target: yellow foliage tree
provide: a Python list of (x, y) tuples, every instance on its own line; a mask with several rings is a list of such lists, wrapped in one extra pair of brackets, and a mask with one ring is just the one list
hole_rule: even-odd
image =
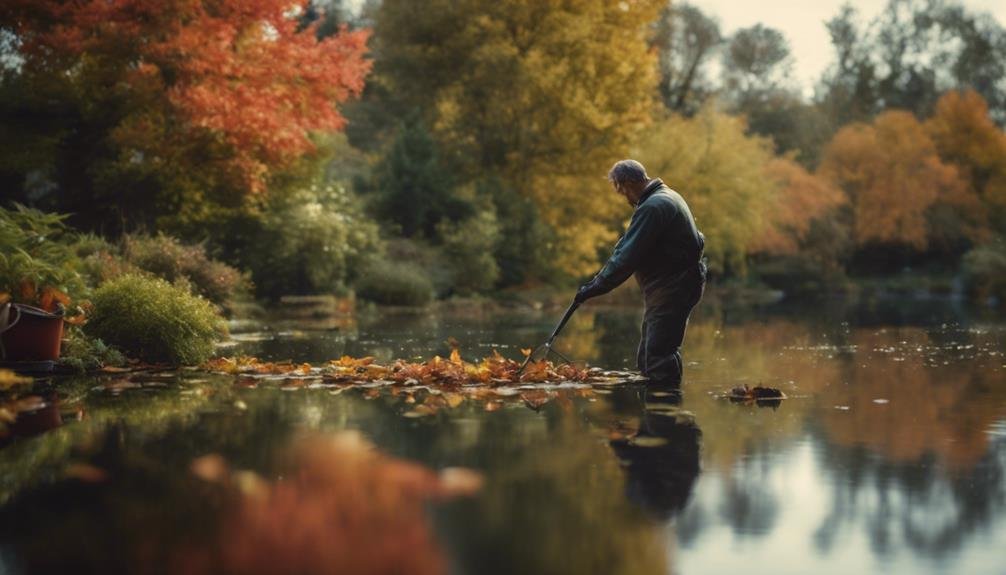
[(928, 247), (931, 233), (926, 212), (938, 202), (955, 202), (965, 194), (966, 188), (955, 167), (942, 163), (932, 140), (920, 122), (910, 113), (902, 111), (888, 111), (878, 116), (872, 124), (855, 123), (840, 130), (826, 148), (819, 173), (834, 182), (848, 195), (852, 208), (852, 232), (857, 245), (877, 244), (902, 245), (921, 250)]
[(605, 0), (434, 0), (418, 8), (413, 1), (385, 0), (378, 14), (376, 29), (377, 69), (383, 83), (405, 109), (422, 109), (449, 159), (464, 168), (469, 178), (493, 177), (535, 202), (541, 219), (552, 228), (555, 244), (551, 249), (557, 269), (571, 275), (584, 275), (596, 269), (598, 250), (615, 239), (611, 226), (619, 214), (620, 199), (609, 190), (603, 176), (610, 165), (628, 151), (629, 139), (649, 119), (655, 96), (655, 61), (646, 44), (646, 24), (653, 21), (664, 2), (657, 0), (632, 0), (618, 3)]
[(933, 117), (924, 124), (941, 157), (947, 162), (957, 166), (962, 175), (967, 178), (971, 191), (977, 198), (969, 205), (978, 210), (990, 209), (1001, 213), (1006, 211), (1006, 133), (991, 120), (985, 100), (977, 92), (969, 91), (951, 91), (942, 96), (938, 102)]
[(713, 270), (721, 271), (727, 268), (741, 272), (745, 266), (745, 258), (771, 219), (771, 208), (777, 204), (778, 183), (765, 176), (765, 169), (774, 158), (772, 142), (766, 138), (746, 135), (746, 123), (742, 118), (722, 114), (712, 104), (704, 106), (697, 115), (691, 118), (671, 116), (657, 123), (641, 137), (635, 155), (646, 167), (651, 176), (660, 177), (686, 199), (700, 229), (706, 236), (706, 252)]

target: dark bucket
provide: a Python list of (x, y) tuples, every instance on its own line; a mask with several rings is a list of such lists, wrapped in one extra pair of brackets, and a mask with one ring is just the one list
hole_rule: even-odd
[(63, 329), (63, 313), (50, 313), (38, 308), (22, 304), (11, 304), (9, 310), (6, 325), (0, 327), (3, 331), (0, 337), (2, 360), (6, 362), (45, 361), (53, 361), (59, 359)]

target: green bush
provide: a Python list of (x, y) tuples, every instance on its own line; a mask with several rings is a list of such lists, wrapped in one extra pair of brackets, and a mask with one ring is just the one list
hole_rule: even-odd
[(357, 198), (343, 187), (335, 184), (311, 184), (278, 194), (271, 199), (260, 221), (245, 223), (256, 228), (248, 231), (249, 241), (238, 256), (243, 266), (250, 270), (258, 293), (274, 299), (284, 295), (323, 294), (337, 294), (345, 292), (367, 260), (380, 250), (377, 225), (363, 214)]
[(78, 372), (85, 372), (99, 369), (105, 366), (123, 366), (126, 362), (126, 358), (115, 348), (107, 345), (99, 338), (90, 337), (82, 332), (80, 328), (68, 325), (63, 342), (59, 362), (62, 366)]
[(446, 254), (441, 246), (435, 246), (424, 240), (413, 238), (391, 238), (384, 243), (384, 248), (383, 262), (409, 262), (414, 268), (418, 268), (424, 271), (424, 276), (432, 283), (435, 299), (441, 298), (449, 294), (454, 288), (455, 274), (451, 267), (445, 264)]
[(963, 258), (963, 269), (968, 290), (973, 297), (982, 298), (995, 297), (1001, 301), (1006, 301), (1006, 243), (1001, 237), (988, 244), (970, 250)]
[(138, 270), (124, 259), (118, 246), (94, 234), (81, 234), (72, 247), (78, 259), (77, 268), (87, 285), (93, 287), (98, 286), (115, 277)]
[(453, 287), (461, 296), (491, 290), (499, 279), (500, 273), (494, 254), (500, 235), (495, 212), (489, 209), (477, 212), (474, 216), (457, 223), (442, 220), (437, 227), (437, 232), (449, 265), (453, 272)]
[(356, 283), (356, 292), (359, 297), (376, 303), (388, 305), (425, 306), (433, 299), (434, 291), (432, 283), (422, 268), (408, 262), (394, 263), (383, 261), (375, 261), (370, 264)]
[(754, 275), (770, 288), (782, 291), (787, 297), (804, 298), (812, 298), (844, 291), (846, 284), (846, 279), (842, 273), (809, 258), (798, 255), (792, 256), (777, 256), (752, 264)]
[(214, 306), (207, 301), (163, 280), (135, 274), (128, 274), (111, 280), (96, 291), (93, 298), (93, 315), (85, 328), (87, 333), (123, 350), (130, 356), (149, 362), (164, 362), (172, 364), (199, 364), (213, 355), (215, 341), (223, 334), (224, 325)]
[(188, 284), (194, 292), (217, 304), (224, 305), (235, 297), (246, 286), (246, 282), (240, 271), (226, 264), (210, 258), (203, 245), (186, 245), (172, 237), (159, 234), (155, 236), (145, 236), (139, 235), (125, 236), (123, 244), (126, 261), (133, 266), (173, 283)]

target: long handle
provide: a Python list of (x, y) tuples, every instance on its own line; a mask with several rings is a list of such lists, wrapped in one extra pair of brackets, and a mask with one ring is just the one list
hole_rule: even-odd
[(580, 304), (574, 300), (572, 304), (567, 309), (562, 318), (549, 338), (546, 343), (546, 347), (551, 347), (551, 344), (563, 328)]

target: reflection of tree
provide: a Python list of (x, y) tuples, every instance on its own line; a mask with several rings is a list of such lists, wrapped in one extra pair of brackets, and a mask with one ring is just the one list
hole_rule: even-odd
[(967, 471), (950, 475), (933, 456), (907, 463), (875, 458), (863, 447), (831, 447), (823, 463), (833, 479), (834, 490), (831, 511), (814, 535), (815, 545), (824, 552), (829, 552), (843, 531), (861, 526), (868, 534), (874, 553), (888, 555), (901, 544), (919, 553), (939, 558), (955, 553), (1006, 511), (1006, 442), (999, 441)]
[(763, 453), (756, 457), (748, 457), (739, 462), (724, 485), (725, 491), (724, 498), (721, 504), (720, 514), (736, 533), (748, 535), (766, 535), (774, 526), (778, 513), (779, 503), (773, 490), (768, 484), (769, 462)]
[[(128, 390), (115, 395), (100, 391), (87, 392), (95, 384), (115, 384), (126, 380), (98, 379), (89, 376), (60, 381), (60, 397), (51, 401), (62, 410), (79, 412), (80, 421), (70, 421), (65, 417), (63, 425), (36, 437), (21, 439), (0, 450), (0, 502), (5, 501), (24, 488), (50, 480), (59, 473), (75, 450), (93, 443), (111, 425), (136, 426), (151, 435), (160, 434), (167, 428), (182, 421), (192, 421), (199, 409), (205, 407), (210, 396), (221, 390), (220, 385), (231, 382), (222, 379), (199, 385), (199, 393), (181, 394), (176, 381), (171, 382), (169, 389), (149, 388)], [(159, 381), (160, 386), (169, 384)]]
[(731, 469), (737, 460), (770, 442), (795, 440), (803, 431), (812, 403), (804, 400), (787, 401), (777, 410), (762, 408), (752, 405), (730, 405), (706, 392), (725, 392), (737, 384), (762, 384), (781, 388), (789, 395), (812, 395), (839, 379), (838, 363), (826, 357), (835, 351), (829, 346), (822, 348), (808, 325), (786, 320), (774, 319), (770, 321), (748, 322), (741, 325), (730, 325), (714, 321), (697, 322), (689, 325), (685, 352), (686, 358), (700, 360), (700, 365), (686, 368), (684, 387), (685, 393), (685, 406), (701, 420), (705, 439), (703, 446), (703, 462), (722, 470)]
[[(0, 513), (0, 534), (11, 544), (26, 572), (145, 573), (346, 573), (361, 574), (402, 573), (431, 574), (446, 573), (446, 559), (434, 540), (424, 502), (459, 492), (425, 467), (384, 456), (354, 433), (303, 437), (281, 445), (282, 479), (272, 482), (250, 471), (232, 471), (221, 456), (201, 457), (190, 475), (188, 457), (172, 436), (160, 439), (174, 450), (154, 447), (154, 454), (122, 442), (114, 428), (92, 460), (106, 472), (95, 484), (67, 481), (23, 494)], [(261, 420), (246, 425), (246, 430), (263, 429)]]
[(915, 327), (874, 331), (858, 330), (851, 338), (858, 352), (846, 363), (843, 379), (851, 384), (828, 387), (819, 399), (822, 406), (843, 405), (843, 410), (825, 409), (816, 421), (818, 431), (831, 446), (822, 462), (836, 478), (831, 512), (814, 536), (821, 550), (829, 550), (842, 529), (863, 523), (875, 551), (883, 556), (902, 543), (919, 552), (938, 557), (958, 550), (972, 535), (983, 530), (994, 517), (1006, 508), (1006, 444), (990, 444), (989, 426), (1006, 415), (1006, 390), (998, 382), (999, 374), (982, 360), (983, 350), (994, 348), (994, 342), (959, 334), (954, 338), (944, 332), (931, 333)]
[(573, 315), (563, 331), (561, 336), (557, 341), (557, 347), (565, 355), (574, 361), (587, 361), (594, 363), (600, 355), (599, 342), (604, 336), (605, 328), (597, 319), (597, 313), (593, 310), (581, 308)]
[(486, 490), (473, 506), (462, 501), (440, 522), (456, 545), (461, 573), (532, 573), (625, 574), (665, 572), (666, 551), (656, 529), (625, 503), (622, 474), (615, 458), (575, 414), (553, 410), (545, 426), (520, 425), (527, 412), (499, 413), (486, 422), (477, 455), (488, 466)]
[[(852, 338), (858, 352), (845, 365), (843, 379), (851, 384), (831, 386), (822, 391), (820, 403), (825, 406), (846, 406), (848, 410), (825, 409), (821, 421), (830, 441), (843, 446), (864, 446), (892, 461), (906, 463), (932, 457), (955, 472), (967, 471), (987, 453), (989, 436), (984, 432), (993, 421), (1006, 415), (1006, 388), (997, 384), (1002, 375), (984, 365), (980, 359), (961, 356), (963, 350), (975, 354), (974, 347), (958, 350), (966, 344), (934, 345), (925, 331), (916, 327), (876, 331), (857, 331)], [(885, 404), (874, 403), (878, 399), (890, 401)]]

